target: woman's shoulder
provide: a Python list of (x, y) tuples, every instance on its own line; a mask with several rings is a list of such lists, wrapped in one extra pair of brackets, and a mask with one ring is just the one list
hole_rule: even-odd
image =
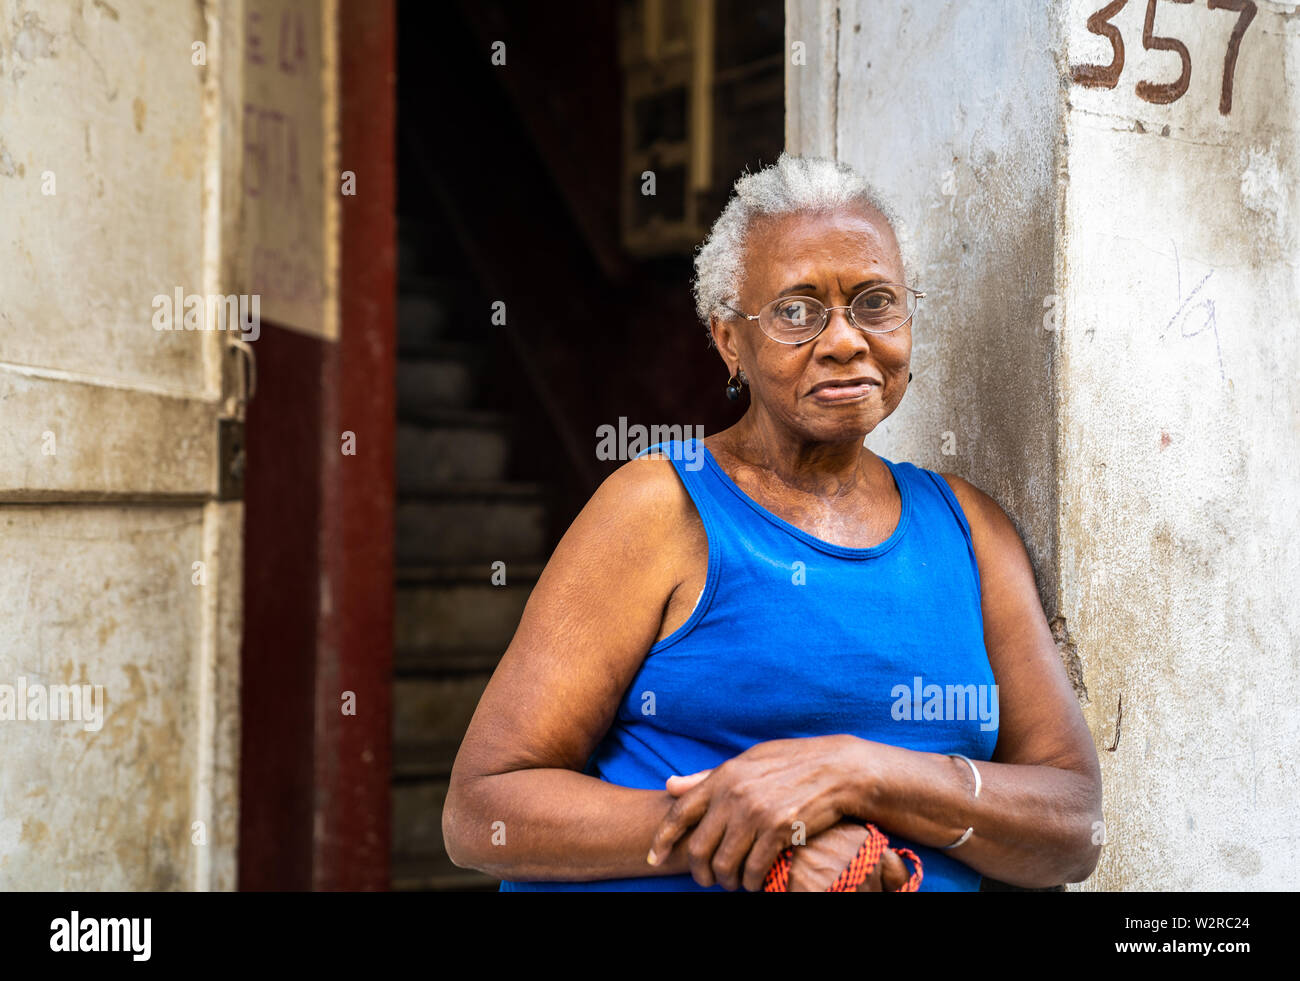
[(666, 531), (679, 524), (683, 518), (694, 512), (690, 497), (673, 463), (673, 447), (665, 445), (654, 447), (617, 468), (599, 486), (585, 509), (608, 521), (645, 531)]
[(962, 507), (970, 521), (985, 523), (995, 514), (1005, 518), (1005, 513), (996, 501), (972, 482), (953, 472), (935, 472), (947, 485)]
[(670, 460), (645, 455), (624, 463), (606, 477), (570, 524), (547, 563), (534, 594), (544, 586), (555, 587), (566, 595), (566, 604), (589, 588), (607, 589), (612, 577), (629, 595), (643, 594), (649, 602), (663, 605), (676, 582), (682, 554), (694, 543), (689, 501)]

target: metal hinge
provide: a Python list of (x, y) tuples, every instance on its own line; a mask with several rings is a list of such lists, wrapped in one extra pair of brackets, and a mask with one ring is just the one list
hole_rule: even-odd
[(234, 501), (243, 499), (247, 462), (244, 421), (248, 402), (254, 395), (256, 388), (256, 361), (254, 351), (249, 344), (232, 339), (227, 349), (238, 363), (233, 375), (225, 373), (228, 396), (223, 407), (223, 414), (219, 419), (218, 450), (219, 466), (217, 501)]

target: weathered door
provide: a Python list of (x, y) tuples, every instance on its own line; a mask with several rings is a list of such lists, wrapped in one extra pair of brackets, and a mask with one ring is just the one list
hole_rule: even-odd
[[(236, 144), (236, 103), (223, 94), (221, 22), (210, 5), (151, 0), (0, 1), (0, 889), (233, 889), (237, 823), (239, 623), (242, 505), (238, 499), (238, 426), (220, 420), (240, 416), (245, 373), (226, 330), (158, 330), (159, 297), (229, 295)], [(74, 708), (78, 693), (89, 695), (79, 719), (52, 719)], [(102, 692), (102, 719), (94, 720), (95, 688)]]

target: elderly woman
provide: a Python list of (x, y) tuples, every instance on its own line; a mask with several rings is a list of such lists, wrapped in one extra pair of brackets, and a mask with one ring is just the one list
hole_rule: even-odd
[(962, 478), (883, 459), (863, 439), (897, 408), (907, 388), (917, 290), (908, 285), (891, 212), (861, 177), (836, 162), (783, 156), (773, 166), (742, 178), (697, 258), (696, 303), (726, 366), (728, 398), (750, 389), (750, 407), (737, 424), (694, 445), (664, 444), (609, 476), (564, 536), (532, 593), (515, 635), (482, 698), (457, 757), (442, 820), (450, 859), (503, 878), (503, 889), (760, 890), (775, 862), (784, 862), (790, 891), (827, 890), (877, 827), (889, 845), (858, 891), (897, 891), (921, 865), (920, 890), (977, 890), (982, 875), (1027, 888), (1085, 880), (1098, 861), (1101, 793), (1097, 755), (1041, 607), (1027, 554), (1011, 521), (993, 500)]

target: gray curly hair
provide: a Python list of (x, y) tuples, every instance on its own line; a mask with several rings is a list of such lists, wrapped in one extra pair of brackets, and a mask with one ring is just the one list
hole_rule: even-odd
[(713, 312), (727, 319), (736, 317), (722, 305), (739, 306), (739, 293), (742, 287), (745, 238), (750, 223), (756, 216), (831, 210), (854, 205), (866, 205), (885, 216), (902, 248), (903, 229), (895, 209), (863, 177), (846, 164), (830, 159), (793, 156), (783, 152), (775, 163), (754, 173), (745, 173), (735, 182), (733, 194), (695, 256), (693, 289), (697, 313), (707, 328)]

